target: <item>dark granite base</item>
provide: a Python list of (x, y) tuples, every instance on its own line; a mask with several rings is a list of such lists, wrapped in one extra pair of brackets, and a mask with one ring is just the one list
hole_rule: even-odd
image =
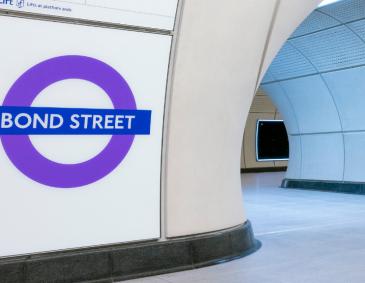
[(9, 258), (0, 259), (0, 283), (70, 283), (83, 282), (106, 283), (166, 273), (192, 269), (220, 263), (242, 257), (254, 252), (262, 245), (254, 238), (250, 221), (236, 228), (215, 233), (160, 242), (155, 241), (135, 244), (106, 246), (97, 248), (89, 248)]
[(331, 192), (343, 193), (354, 194), (365, 195), (365, 183), (346, 182), (326, 181), (308, 180), (304, 180), (284, 179), (281, 186), (282, 188), (295, 189), (300, 189), (320, 191)]
[(283, 172), (287, 171), (287, 167), (285, 166), (281, 167), (272, 167), (254, 168), (241, 168), (241, 173), (258, 173), (275, 172)]

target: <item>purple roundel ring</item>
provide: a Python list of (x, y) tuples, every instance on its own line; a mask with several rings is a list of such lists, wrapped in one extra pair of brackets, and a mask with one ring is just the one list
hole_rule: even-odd
[[(74, 188), (84, 186), (96, 182), (111, 173), (123, 160), (129, 151), (134, 141), (134, 135), (114, 135), (108, 144), (98, 155), (87, 161), (76, 164), (63, 164), (52, 161), (46, 158), (35, 149), (27, 135), (9, 136), (3, 135), (1, 140), (6, 153), (13, 164), (24, 174), (31, 179), (44, 185), (59, 188)], [(115, 69), (103, 62), (89, 57), (72, 55), (57, 57), (42, 62), (27, 70), (13, 85), (7, 94), (4, 101), (3, 106), (21, 106), (26, 107), (31, 106), (34, 100), (42, 90), (57, 82), (69, 79), (80, 79), (94, 83), (105, 91), (111, 100), (115, 109), (136, 110), (136, 103), (132, 92), (126, 81)]]

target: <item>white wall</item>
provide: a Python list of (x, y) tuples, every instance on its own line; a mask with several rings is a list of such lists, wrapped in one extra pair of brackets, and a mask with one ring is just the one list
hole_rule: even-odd
[[(35, 147), (35, 154), (19, 145), (19, 136), (7, 136), (2, 132), (0, 148), (0, 213), (4, 216), (0, 225), (0, 257), (136, 241), (159, 239), (161, 235), (160, 215), (161, 201), (160, 194), (161, 158), (165, 97), (172, 37), (168, 35), (92, 26), (28, 18), (12, 17), (0, 14), (0, 36), (4, 44), (0, 47), (0, 75), (1, 79), (0, 92), (1, 105), (21, 106), (110, 109), (127, 107), (114, 102), (133, 100), (139, 109), (152, 111), (151, 134), (128, 137), (104, 135), (48, 135), (30, 136), (30, 148)], [(39, 71), (39, 63), (47, 61), (49, 66), (49, 60), (63, 63), (62, 67), (51, 65), (47, 71)], [(38, 72), (36, 78), (20, 91), (15, 82), (31, 78), (30, 69), (32, 74)], [(17, 158), (10, 154), (9, 145), (17, 144)], [(10, 93), (21, 97), (17, 102), (5, 103), (9, 99)], [(33, 86), (37, 88), (36, 99), (29, 98)], [(110, 154), (105, 154), (113, 144), (117, 151)], [(141, 8), (142, 1), (135, 1), (134, 8)], [(81, 69), (75, 75), (73, 63)], [(94, 20), (98, 19), (99, 14), (92, 14)], [(93, 67), (83, 67), (93, 61)], [(61, 6), (70, 4), (57, 1)], [(125, 145), (126, 152), (120, 151)], [(122, 157), (115, 162), (114, 157)], [(167, 1), (154, 1), (160, 4)], [(39, 82), (48, 84), (39, 86)], [(77, 181), (64, 183), (73, 179)]]
[(176, 11), (178, 0), (66, 0), (48, 0), (26, 1), (20, 7), (16, 0), (4, 3), (0, 0), (0, 8), (17, 12), (28, 12), (36, 14), (47, 15), (70, 18), (96, 21), (99, 22), (119, 24), (157, 29), (170, 30), (174, 29)]

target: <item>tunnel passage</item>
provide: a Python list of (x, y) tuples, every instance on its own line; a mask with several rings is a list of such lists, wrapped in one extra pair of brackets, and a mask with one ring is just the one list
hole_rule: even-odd
[[(272, 99), (284, 117), (290, 140), (290, 161), (284, 186), (312, 186), (315, 180), (321, 189), (338, 189), (342, 191), (353, 190), (364, 193), (360, 187), (352, 183), (365, 183), (365, 176), (363, 169), (365, 154), (365, 51), (365, 1), (359, 0), (348, 0), (319, 8), (312, 13), (292, 35), (281, 50), (265, 75), (261, 87)], [(352, 182), (349, 184), (340, 184), (344, 182)]]

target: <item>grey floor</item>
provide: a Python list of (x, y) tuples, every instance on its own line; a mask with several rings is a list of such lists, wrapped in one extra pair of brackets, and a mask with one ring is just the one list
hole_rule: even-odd
[(243, 181), (244, 201), (248, 216), (252, 223), (256, 236), (263, 244), (262, 248), (257, 252), (245, 258), (227, 263), (202, 269), (177, 273), (142, 279), (126, 281), (132, 283), (234, 283), (333, 283), (365, 283), (365, 196), (295, 190), (288, 190), (277, 188), (282, 178), (282, 173), (266, 173), (264, 174), (251, 174), (243, 175)]

